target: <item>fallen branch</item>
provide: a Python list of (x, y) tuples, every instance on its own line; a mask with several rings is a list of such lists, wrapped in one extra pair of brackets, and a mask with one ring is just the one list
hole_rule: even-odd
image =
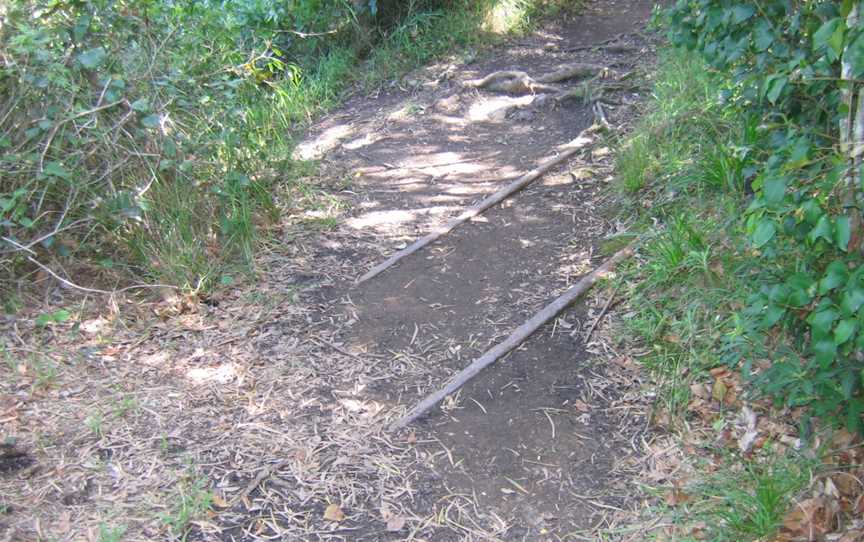
[(558, 164), (569, 158), (590, 144), (593, 140), (589, 135), (598, 128), (593, 126), (583, 131), (577, 138), (562, 147), (562, 152), (526, 174), (492, 195), (486, 198), (477, 205), (464, 212), (444, 225), (435, 229), (430, 233), (403, 249), (396, 252), (385, 261), (371, 269), (357, 280), (357, 285), (376, 276), (396, 263), (403, 258), (423, 248), (451, 231), (461, 224), (482, 213), (489, 208), (522, 189)]
[(614, 299), (621, 285), (617, 285), (612, 292), (604, 305), (601, 310), (599, 314), (593, 322), (585, 335), (584, 341), (587, 343), (590, 339), (592, 334), (607, 312), (611, 306)]
[(248, 497), (262, 482), (274, 474), (278, 470), (287, 464), (288, 460), (284, 459), (271, 464), (270, 464), (260, 471), (256, 476), (246, 487), (242, 492), (230, 500), (226, 507), (228, 509), (232, 508), (244, 499)]
[(607, 273), (620, 261), (632, 255), (633, 251), (631, 245), (618, 252), (597, 268), (571, 287), (563, 294), (511, 333), (509, 337), (486, 352), (458, 374), (443, 388), (428, 396), (397, 421), (390, 426), (391, 431), (404, 428), (449, 395), (456, 391), (483, 369), (517, 347), (544, 324), (553, 318), (591, 287), (596, 281)]

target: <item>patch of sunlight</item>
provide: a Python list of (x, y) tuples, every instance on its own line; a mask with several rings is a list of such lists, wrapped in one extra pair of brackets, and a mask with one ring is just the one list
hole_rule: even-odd
[(388, 137), (384, 135), (376, 133), (368, 133), (363, 136), (358, 137), (344, 144), (343, 147), (349, 150), (356, 150), (371, 145)]
[(467, 123), (464, 118), (458, 117), (439, 114), (434, 114), (429, 116), (430, 119), (441, 124), (449, 125), (455, 128), (460, 128), (465, 127)]
[(485, 18), (484, 24), (485, 30), (498, 34), (505, 34), (513, 31), (524, 25), (526, 20), (529, 4), (521, 0), (501, 0), (495, 4), (493, 8), (489, 10)]
[(342, 140), (347, 139), (354, 134), (354, 128), (349, 124), (341, 124), (329, 128), (315, 138), (311, 140), (304, 141), (298, 145), (293, 154), (294, 160), (313, 160), (318, 159), (338, 146)]
[(535, 98), (534, 94), (520, 97), (498, 96), (484, 99), (474, 103), (470, 107), (467, 114), (468, 120), (472, 122), (500, 122), (505, 120), (507, 112), (514, 107), (523, 107), (531, 104)]
[(189, 369), (186, 374), (187, 378), (198, 384), (211, 383), (226, 384), (234, 380), (239, 377), (239, 366), (233, 362), (214, 367), (198, 367)]
[(417, 221), (422, 217), (435, 216), (463, 209), (459, 206), (433, 206), (419, 209), (403, 210), (398, 209), (383, 211), (375, 211), (347, 220), (347, 226), (359, 230), (380, 226), (386, 226), (401, 225)]

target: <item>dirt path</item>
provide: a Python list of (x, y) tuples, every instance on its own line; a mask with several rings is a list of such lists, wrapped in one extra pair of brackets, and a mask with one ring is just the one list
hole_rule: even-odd
[[(637, 375), (600, 330), (586, 343), (584, 336), (605, 296), (568, 311), (411, 428), (394, 435), (385, 426), (600, 262), (600, 240), (619, 229), (598, 212), (612, 171), (610, 151), (601, 143), (551, 172), (528, 189), (359, 288), (351, 282), (374, 264), (532, 166), (595, 121), (591, 107), (574, 99), (553, 107), (534, 96), (507, 96), (465, 88), (461, 83), (499, 69), (520, 69), (536, 75), (573, 61), (601, 63), (617, 76), (632, 71), (637, 82), (652, 61), (653, 47), (641, 31), (650, 13), (651, 1), (593, 3), (581, 17), (561, 20), (467, 62), (437, 64), (403, 79), (402, 85), (373, 96), (355, 96), (312, 130), (297, 152), (322, 159), (324, 194), (315, 194), (319, 210), (292, 217), (270, 252), (260, 256), (260, 276), (198, 306), (178, 298), (152, 306), (162, 320), (153, 326), (151, 314), (124, 313), (124, 327), (109, 332), (105, 320), (84, 321), (74, 342), (46, 333), (46, 353), (65, 369), (41, 390), (37, 365), (8, 386), (9, 394), (0, 396), (5, 435), (17, 435), (15, 464), (0, 462), (0, 540), (109, 540), (115, 525), (127, 540), (176, 540), (191, 517), (189, 540), (426, 540), (585, 540), (614, 513), (634, 506), (627, 485), (642, 449), (646, 404)], [(638, 91), (616, 93), (604, 111), (613, 127), (627, 125), (641, 99)], [(608, 48), (585, 50), (584, 46), (621, 36)]]
[[(569, 141), (595, 120), (590, 107), (574, 101), (553, 109), (531, 105), (530, 99), (465, 90), (460, 83), (499, 70), (523, 70), (536, 76), (574, 60), (601, 63), (620, 73), (639, 68), (648, 43), (632, 31), (642, 29), (650, 12), (650, 2), (605, 3), (584, 16), (546, 29), (466, 66), (432, 66), (423, 78), (408, 78), (410, 90), (349, 102), (343, 111), (322, 123), (301, 146), (301, 153), (327, 150), (324, 161), (353, 178), (348, 226), (328, 237), (328, 246), (350, 247), (351, 262), (367, 262), (336, 279), (322, 297), (341, 300), (321, 312), (338, 326), (335, 340), (356, 354), (380, 356), (379, 375), (364, 392), (391, 410), (410, 406), (503, 337), (597, 263), (597, 240), (615, 231), (615, 225), (605, 223), (596, 207), (610, 172), (603, 147), (572, 161), (529, 189), (358, 289), (339, 285), (341, 279), (358, 275), (384, 255), (420, 236), (512, 178), (534, 166), (557, 145)], [(624, 505), (628, 465), (640, 448), (635, 440), (646, 421), (628, 412), (630, 384), (608, 370), (606, 356), (595, 356), (584, 346), (582, 333), (592, 319), (578, 306), (474, 382), (417, 426), (431, 472), (423, 483), (433, 496), (469, 495), (479, 527), (509, 540), (565, 537), (596, 524), (605, 511)], [(568, 50), (624, 35), (614, 48), (574, 54)], [(613, 124), (626, 120), (627, 106), (610, 112)], [(638, 96), (623, 96), (624, 104)]]

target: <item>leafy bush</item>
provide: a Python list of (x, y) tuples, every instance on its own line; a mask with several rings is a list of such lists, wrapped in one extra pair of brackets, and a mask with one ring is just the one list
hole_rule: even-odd
[[(864, 102), (859, 80), (864, 73), (864, 35), (859, 2), (795, 1), (771, 0), (757, 3), (716, 0), (680, 0), (668, 13), (671, 42), (699, 52), (711, 67), (727, 76), (718, 97), (729, 112), (752, 119), (738, 148), (715, 157), (732, 176), (711, 181), (731, 189), (752, 189), (755, 194), (745, 212), (744, 225), (750, 244), (750, 256), (759, 263), (756, 292), (738, 318), (738, 329), (727, 338), (726, 362), (742, 365), (746, 374), (756, 374), (759, 387), (790, 406), (808, 405), (816, 415), (844, 421), (852, 429), (862, 430), (864, 363), (864, 268), (860, 267), (862, 248), (862, 174), (860, 146), (864, 131)], [(783, 330), (792, 341), (782, 342), (775, 331)]]
[(207, 5), (152, 2), (45, 2), (14, 0), (7, 8), (0, 35), (4, 66), (0, 79), (0, 92), (6, 99), (0, 113), (0, 223), (3, 228), (2, 263), (6, 276), (15, 276), (25, 262), (54, 260), (107, 267), (121, 261), (178, 285), (194, 285), (211, 276), (217, 264), (227, 257), (250, 253), (254, 223), (263, 223), (274, 206), (267, 186), (277, 177), (260, 173), (288, 158), (284, 133), (302, 113), (276, 107), (302, 75), (298, 70), (271, 85), (275, 92), (259, 84), (260, 60), (269, 58), (264, 40), (242, 49), (241, 18), (231, 20)]

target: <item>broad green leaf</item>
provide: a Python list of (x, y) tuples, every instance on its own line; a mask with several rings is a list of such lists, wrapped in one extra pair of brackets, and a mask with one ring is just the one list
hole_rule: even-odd
[(828, 368), (835, 360), (837, 352), (837, 346), (833, 340), (829, 339), (823, 339), (813, 344), (813, 351), (816, 362), (821, 366), (823, 370)]
[(787, 284), (790, 289), (790, 293), (786, 303), (794, 307), (802, 307), (810, 303), (816, 290), (816, 282), (810, 277), (802, 273), (797, 273), (787, 278)]
[(853, 285), (844, 291), (840, 305), (841, 312), (844, 316), (848, 317), (856, 313), (864, 304), (864, 289), (858, 286)]
[(808, 235), (808, 239), (813, 243), (814, 243), (821, 238), (829, 242), (833, 242), (833, 228), (829, 218), (825, 215), (822, 215)]
[(835, 220), (835, 242), (838, 247), (839, 248), (844, 251), (848, 251), (848, 245), (851, 238), (850, 219), (846, 216), (838, 216)]
[(828, 266), (824, 275), (819, 284), (819, 294), (823, 295), (836, 288), (846, 283), (849, 275), (847, 266), (841, 260), (833, 260)]
[(86, 50), (77, 57), (79, 63), (85, 68), (91, 70), (95, 69), (102, 65), (108, 55), (103, 47), (97, 47), (97, 48)]
[(829, 45), (829, 42), (839, 26), (841, 25), (842, 19), (838, 17), (837, 18), (831, 19), (825, 22), (813, 35), (813, 50), (819, 50)]
[(154, 129), (159, 127), (161, 123), (161, 116), (156, 114), (146, 116), (141, 119), (141, 124), (147, 128), (152, 128)]
[(813, 341), (818, 340), (827, 336), (830, 334), (833, 324), (837, 317), (837, 313), (831, 308), (817, 312), (812, 313), (808, 319), (813, 335)]
[(754, 248), (760, 248), (770, 241), (774, 236), (776, 232), (776, 227), (773, 221), (767, 217), (763, 217), (756, 226), (755, 230), (752, 236), (752, 241)]
[(754, 29), (753, 35), (754, 43), (757, 52), (761, 52), (767, 50), (774, 41), (774, 34), (770, 24), (765, 20), (760, 20)]
[(768, 86), (766, 96), (769, 101), (773, 104), (775, 104), (779, 98), (788, 81), (788, 78), (784, 76), (780, 76), (772, 79)]
[(786, 184), (786, 179), (783, 177), (772, 177), (764, 180), (762, 190), (766, 200), (768, 203), (775, 204), (781, 202), (785, 194)]
[(815, 225), (823, 215), (824, 212), (817, 202), (812, 199), (807, 199), (802, 205), (801, 209), (803, 212), (805, 221), (809, 224)]
[(68, 180), (71, 175), (60, 163), (52, 161), (45, 163), (44, 168), (44, 174), (50, 176), (62, 178)]
[(150, 111), (150, 106), (149, 102), (146, 98), (142, 98), (133, 102), (131, 105), (132, 110), (137, 111), (135, 112), (145, 113)]
[(772, 304), (768, 306), (762, 321), (762, 325), (764, 328), (768, 328), (772, 326), (778, 322), (782, 317), (785, 313), (786, 309), (780, 306)]
[(755, 6), (748, 4), (739, 4), (732, 8), (732, 20), (733, 24), (738, 24), (745, 21), (751, 17), (755, 14)]
[(857, 321), (851, 318), (842, 320), (838, 323), (834, 331), (834, 341), (837, 346), (841, 345), (848, 341), (854, 334), (857, 328)]
[(36, 324), (42, 326), (47, 325), (51, 323), (61, 323), (66, 321), (71, 318), (71, 313), (67, 310), (61, 309), (52, 313), (39, 315), (36, 320)]

